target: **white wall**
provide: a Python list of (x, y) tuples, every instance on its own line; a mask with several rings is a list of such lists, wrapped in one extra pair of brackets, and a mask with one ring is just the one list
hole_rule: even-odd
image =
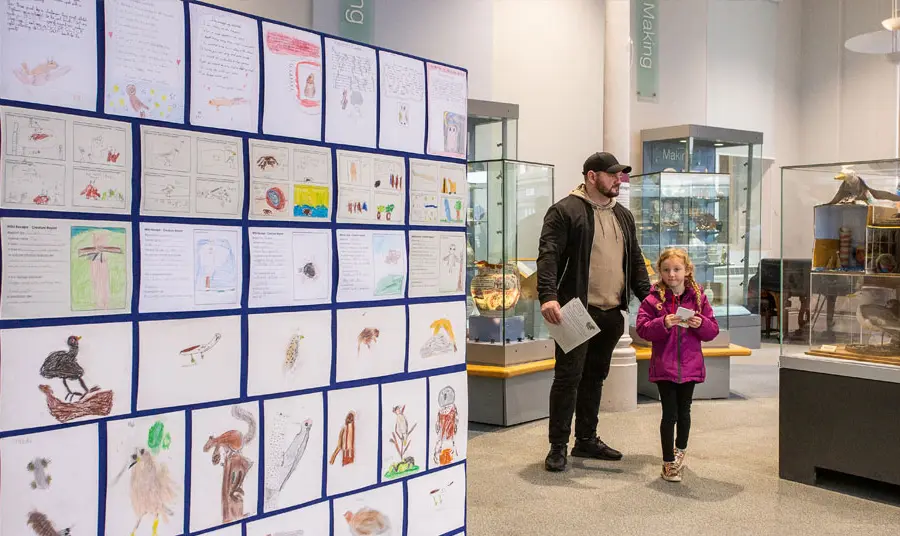
[(267, 18), (310, 29), (312, 25), (312, 12), (313, 0), (207, 0), (208, 3)]

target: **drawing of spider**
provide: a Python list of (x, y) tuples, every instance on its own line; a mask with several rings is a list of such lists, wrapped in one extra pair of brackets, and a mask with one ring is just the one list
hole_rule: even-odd
[(259, 158), (256, 163), (261, 170), (265, 170), (270, 167), (275, 167), (279, 165), (277, 160), (274, 156), (268, 155)]

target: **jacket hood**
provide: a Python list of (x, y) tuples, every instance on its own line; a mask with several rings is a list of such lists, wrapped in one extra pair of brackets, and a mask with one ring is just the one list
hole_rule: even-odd
[(614, 207), (616, 203), (615, 197), (614, 199), (613, 197), (608, 205), (599, 205), (589, 198), (585, 189), (585, 184), (581, 182), (577, 187), (570, 191), (570, 195), (577, 197), (583, 200), (591, 206), (596, 209), (610, 209)]

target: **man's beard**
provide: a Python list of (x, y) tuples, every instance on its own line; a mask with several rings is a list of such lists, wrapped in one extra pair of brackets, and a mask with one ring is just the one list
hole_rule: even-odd
[(609, 190), (602, 188), (598, 186), (597, 191), (602, 195), (608, 198), (614, 198), (618, 196), (620, 192), (620, 188), (616, 187), (614, 191)]

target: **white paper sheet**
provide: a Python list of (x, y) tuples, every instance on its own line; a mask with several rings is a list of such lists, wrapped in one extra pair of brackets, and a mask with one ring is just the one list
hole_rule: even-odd
[[(175, 412), (133, 419), (112, 421), (107, 424), (107, 465), (106, 524), (105, 529), (107, 534), (134, 534), (138, 536), (176, 536), (183, 533), (184, 509), (186, 440), (185, 412)], [(157, 501), (166, 509), (157, 521), (152, 514), (141, 517), (135, 512), (142, 510), (141, 505)], [(154, 529), (154, 524), (158, 524), (158, 529)]]
[(466, 302), (462, 301), (422, 304), (409, 305), (410, 330), (409, 341), (409, 372), (440, 368), (464, 363), (466, 355), (466, 329), (467, 325)]
[(404, 514), (403, 487), (402, 482), (374, 489), (363, 493), (340, 498), (333, 501), (333, 509), (334, 515), (333, 524), (335, 536), (355, 536), (365, 533), (361, 530), (368, 526), (384, 527), (382, 534), (391, 535), (402, 534)]
[(326, 82), (327, 86), (325, 95), (326, 117), (325, 140), (330, 143), (360, 146), (374, 148), (376, 144), (377, 104), (377, 62), (375, 49), (326, 37), (325, 44)]
[(3, 279), (0, 317), (7, 319), (97, 315), (126, 313), (130, 310), (132, 287), (131, 225), (127, 222), (2, 218)]
[(379, 147), (383, 149), (403, 151), (413, 153), (423, 153), (426, 119), (425, 96), (425, 70), (423, 61), (379, 50), (378, 56), (379, 60), (380, 122)]
[(240, 307), (242, 289), (242, 240), (240, 228), (227, 226), (200, 226), (141, 222), (141, 293), (139, 307), (140, 312), (156, 312), (225, 309)]
[(562, 319), (560, 324), (546, 323), (550, 335), (565, 353), (567, 353), (599, 333), (599, 329), (579, 299), (575, 298), (560, 308)]
[(326, 310), (262, 314), (251, 314), (248, 318), (249, 339), (248, 344), (248, 394), (255, 396), (328, 386), (331, 378), (332, 362), (332, 311)]
[(389, 375), (403, 372), (405, 364), (406, 326), (406, 310), (404, 306), (392, 306), (363, 309), (343, 309), (337, 311), (337, 381), (341, 382)]
[(281, 143), (251, 139), (249, 143), (250, 150), (251, 192), (250, 219), (272, 219), (325, 222), (331, 220), (332, 192), (332, 156), (330, 148), (296, 144)]
[(382, 427), (381, 431), (382, 467), (380, 478), (382, 482), (404, 478), (425, 471), (427, 451), (427, 380), (421, 379), (382, 384)]
[(327, 535), (330, 531), (330, 509), (328, 500), (305, 508), (247, 523), (247, 536), (288, 536)]
[(374, 301), (403, 298), (406, 286), (407, 270), (407, 255), (404, 231), (341, 230), (337, 231), (338, 260), (339, 266), (337, 302), (360, 301)]
[(338, 186), (337, 223), (368, 223), (390, 225), (400, 225), (405, 221), (406, 185), (406, 166), (403, 158), (367, 153), (363, 153), (338, 150), (336, 155), (338, 168)]
[[(269, 512), (302, 504), (321, 498), (322, 490), (325, 426), (323, 392), (308, 395), (264, 401), (265, 417), (265, 438), (264, 511)], [(279, 530), (287, 529), (288, 525), (278, 524)]]
[[(191, 487), (190, 492), (190, 531), (194, 532), (240, 520), (257, 514), (258, 487), (261, 448), (259, 406), (257, 402), (192, 411)], [(238, 452), (231, 453), (229, 444)]]
[[(36, 513), (30, 518), (39, 523), (49, 522), (59, 534), (67, 528), (88, 534), (97, 534), (99, 454), (98, 425), (90, 424), (35, 434), (0, 439), (0, 456), (4, 468), (0, 476), (0, 487), (4, 491), (0, 496), (0, 535), (30, 535), (37, 534), (28, 525), (30, 512)], [(35, 471), (29, 470), (29, 464), (34, 464)]]
[(207, 536), (242, 536), (242, 524), (236, 524), (225, 528), (204, 533)]
[(410, 224), (448, 226), (465, 226), (468, 210), (468, 184), (466, 178), (466, 170), (464, 165), (435, 161), (410, 159)]
[(183, 2), (171, 0), (105, 0), (105, 84), (104, 111), (108, 114), (145, 118), (178, 123), (184, 123), (185, 109), (185, 39)]
[(466, 234), (461, 232), (411, 231), (409, 233), (409, 297), (427, 297), (461, 295), (465, 294), (466, 271)]
[(97, 15), (95, 2), (64, 0), (46, 0), (38, 3), (31, 0), (7, 0), (0, 11), (0, 86), (1, 98), (96, 111), (97, 89)]
[(322, 304), (330, 302), (332, 291), (332, 242), (331, 231), (326, 229), (275, 228), (259, 227), (249, 229), (249, 237), (251, 262), (250, 267), (249, 306), (253, 307)]
[(440, 536), (465, 525), (466, 501), (466, 475), (464, 466), (459, 465), (448, 469), (437, 471), (409, 480), (407, 485), (408, 493), (408, 533), (424, 536)]
[(259, 46), (257, 21), (251, 18), (200, 5), (191, 4), (191, 123), (195, 125), (251, 132), (257, 132), (259, 119)]
[(321, 130), (323, 82), (322, 69), (322, 38), (316, 34), (263, 21), (263, 52), (266, 78), (263, 123), (263, 133), (320, 141), (323, 135)]
[[(0, 430), (12, 430), (88, 420), (128, 413), (131, 409), (132, 359), (132, 323), (105, 323), (67, 326), (52, 326), (1, 330), (0, 336)], [(88, 391), (84, 397), (85, 389), (77, 379), (64, 381), (59, 377), (61, 364), (54, 366), (51, 354), (65, 352), (66, 357), (73, 355), (84, 371), (82, 377)], [(45, 376), (41, 373), (45, 363), (48, 368)], [(41, 386), (46, 386), (47, 392), (42, 391)]]
[(329, 496), (347, 492), (376, 484), (378, 480), (378, 452), (379, 420), (378, 385), (372, 385), (357, 388), (328, 391), (327, 410), (327, 447), (325, 454), (327, 461), (327, 492)]
[(240, 138), (141, 125), (142, 169), (142, 186), (141, 213), (151, 215), (180, 216), (239, 219), (242, 214), (244, 192), (243, 147)]
[(139, 323), (139, 379), (137, 405), (138, 410), (154, 409), (236, 398), (240, 396), (241, 356), (241, 329), (239, 316), (218, 316), (203, 318), (151, 321), (144, 321)]
[(457, 462), (466, 459), (468, 424), (468, 406), (467, 373), (463, 371), (444, 375), (429, 377), (429, 394), (430, 412), (429, 419), (428, 470)]
[(3, 191), (0, 206), (6, 208), (127, 214), (131, 208), (132, 147), (131, 127), (128, 123), (112, 121), (12, 107), (1, 107), (0, 112), (0, 141), (3, 147), (3, 164), (0, 170)]
[(428, 90), (428, 154), (462, 159), (466, 158), (467, 128), (467, 75), (465, 71), (431, 63), (426, 65)]

